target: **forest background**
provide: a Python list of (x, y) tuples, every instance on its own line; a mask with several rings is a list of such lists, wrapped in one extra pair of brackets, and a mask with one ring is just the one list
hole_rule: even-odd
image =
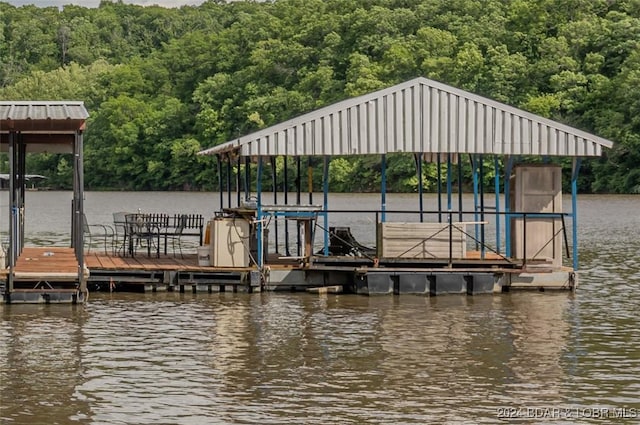
[[(215, 190), (217, 182), (215, 157), (197, 156), (198, 151), (332, 103), (386, 87), (422, 75), (564, 123), (614, 141), (614, 147), (601, 158), (583, 161), (579, 183), (580, 192), (640, 193), (640, 0), (279, 0), (271, 2), (209, 0), (201, 5), (176, 8), (144, 7), (103, 0), (97, 9), (70, 5), (61, 8), (15, 7), (0, 1), (0, 100), (82, 100), (91, 114), (85, 135), (85, 188), (95, 190)], [(332, 158), (329, 183), (332, 191), (376, 191), (380, 184), (380, 158), (376, 156)], [(48, 176), (47, 187), (68, 189), (72, 183), (72, 160), (63, 154), (29, 155), (26, 172)], [(398, 154), (387, 158), (389, 191), (415, 191), (418, 183), (413, 156)], [(423, 167), (424, 189), (435, 190), (435, 167)], [(5, 154), (0, 161), (0, 172), (8, 172)], [(486, 172), (487, 188), (493, 176)], [(321, 174), (321, 163), (314, 172)]]

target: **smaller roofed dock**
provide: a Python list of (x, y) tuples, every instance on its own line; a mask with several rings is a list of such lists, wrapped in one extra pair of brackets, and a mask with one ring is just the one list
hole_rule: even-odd
[[(0, 149), (8, 154), (9, 171), (8, 175), (9, 205), (5, 213), (0, 212), (0, 217), (8, 221), (9, 237), (5, 268), (0, 273), (4, 280), (1, 287), (4, 302), (62, 302), (79, 303), (83, 301), (87, 291), (86, 280), (88, 273), (84, 263), (83, 250), (83, 194), (84, 190), (83, 173), (83, 132), (89, 115), (81, 101), (0, 101)], [(26, 154), (43, 152), (68, 154), (73, 157), (73, 184), (71, 248), (35, 247), (25, 246), (25, 192), (27, 185)]]

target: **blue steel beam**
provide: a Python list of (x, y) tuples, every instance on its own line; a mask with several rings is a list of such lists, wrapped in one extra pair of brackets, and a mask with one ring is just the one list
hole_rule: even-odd
[(578, 245), (577, 222), (577, 182), (579, 171), (581, 164), (581, 158), (574, 158), (573, 162), (572, 171), (572, 180), (571, 184), (572, 190), (572, 234), (573, 252), (573, 267), (574, 271), (578, 270), (579, 261), (578, 260)]
[(460, 155), (458, 155), (458, 162), (457, 166), (458, 170), (458, 199), (459, 221), (463, 223), (463, 212), (462, 214), (463, 208), (463, 180), (462, 163)]
[(446, 174), (447, 182), (446, 180), (447, 188), (447, 209), (449, 213), (452, 209), (452, 180), (451, 163), (452, 165), (451, 159), (451, 155), (449, 152), (447, 155), (447, 176)]
[[(284, 164), (283, 175), (284, 185), (283, 183), (284, 197), (284, 204), (288, 206), (288, 158), (285, 156), (283, 159)], [(286, 256), (291, 256), (290, 252), (289, 243), (289, 223), (285, 219), (285, 250)]]
[[(477, 155), (470, 155), (470, 159), (472, 167), (473, 188), (474, 194), (474, 220), (476, 223), (479, 221), (478, 208), (478, 199), (479, 185), (478, 170), (477, 166), (478, 162), (478, 158)], [(474, 224), (475, 236), (475, 250), (479, 249), (479, 224)]]
[(499, 158), (496, 154), (494, 157), (494, 171), (495, 175), (494, 180), (495, 204), (495, 210), (496, 242), (496, 251), (499, 255), (501, 252), (501, 234), (500, 227), (501, 223), (500, 216), (500, 185), (499, 162)]
[(330, 156), (324, 156), (323, 179), (323, 215), (324, 237), (324, 250), (323, 252), (325, 256), (329, 256), (329, 233), (328, 210), (328, 203), (329, 181), (329, 172)]
[(258, 268), (262, 270), (263, 263), (262, 252), (263, 254), (262, 221), (263, 216), (262, 213), (262, 185), (263, 169), (263, 165), (262, 156), (258, 157), (257, 174), (256, 188), (257, 196), (257, 209), (256, 213), (257, 221), (257, 260)]
[(441, 167), (442, 169), (442, 163), (441, 158), (439, 153), (437, 156), (437, 183), (438, 205), (438, 222), (442, 223), (442, 172)]
[(420, 222), (424, 222), (424, 213), (423, 215), (424, 207), (423, 193), (422, 166), (422, 154), (417, 153), (419, 154), (415, 154), (416, 167), (416, 171), (418, 180), (418, 186), (419, 208), (419, 218)]
[[(273, 201), (274, 205), (278, 205), (278, 195), (277, 172), (277, 158), (274, 156), (270, 157), (270, 161), (272, 173), (272, 181)], [(275, 252), (279, 252), (279, 241), (278, 220), (275, 220), (274, 225), (274, 240)], [(249, 165), (247, 160), (247, 167)]]
[[(479, 165), (480, 194), (480, 221), (484, 222), (485, 218), (484, 190), (484, 164), (483, 155), (480, 155), (478, 163)], [(485, 236), (485, 228), (483, 224), (480, 228), (480, 239), (481, 259), (484, 260), (486, 251)]]

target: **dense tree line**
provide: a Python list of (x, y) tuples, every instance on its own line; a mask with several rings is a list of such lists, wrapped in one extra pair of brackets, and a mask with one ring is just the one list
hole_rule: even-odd
[[(200, 6), (169, 9), (103, 1), (98, 8), (67, 6), (59, 8), (14, 7), (0, 1), (0, 100), (83, 99), (91, 115), (85, 139), (85, 182), (87, 189), (213, 189), (216, 182), (214, 158), (196, 156), (199, 150), (328, 104), (423, 75), (565, 123), (617, 142), (604, 157), (584, 163), (579, 189), (591, 192), (640, 192), (640, 3), (635, 0), (283, 0), (268, 2), (209, 0)], [(379, 181), (379, 157), (336, 158), (331, 165), (333, 190), (375, 190)], [(70, 186), (71, 159), (62, 155), (41, 155), (29, 157), (28, 172), (49, 175), (51, 186)], [(388, 160), (391, 190), (411, 191), (418, 185), (412, 156), (397, 155)], [(435, 181), (433, 168), (424, 167), (425, 187), (433, 189)]]

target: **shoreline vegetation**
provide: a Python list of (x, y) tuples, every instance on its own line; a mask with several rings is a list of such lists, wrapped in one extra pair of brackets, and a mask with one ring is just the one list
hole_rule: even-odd
[[(318, 108), (421, 75), (512, 105), (614, 141), (616, 145), (601, 158), (584, 160), (578, 182), (580, 193), (640, 193), (640, 8), (635, 1), (543, 0), (537, 2), (490, 0), (280, 0), (268, 2), (210, 0), (200, 5), (169, 9), (103, 1), (98, 8), (14, 6), (0, 1), (0, 100), (82, 100), (91, 114), (84, 139), (85, 183), (86, 190), (209, 191), (217, 189), (216, 158), (196, 155), (199, 151)], [(332, 157), (329, 182), (331, 192), (376, 192), (380, 186), (380, 157)], [(46, 187), (67, 190), (72, 184), (72, 161), (67, 154), (28, 155), (27, 172), (47, 176)], [(414, 192), (418, 185), (413, 154), (388, 155), (388, 192)], [(436, 192), (436, 165), (423, 166), (423, 184), (426, 192)], [(320, 189), (323, 164), (312, 162), (314, 189)], [(281, 191), (284, 158), (276, 158), (276, 167)], [(463, 156), (463, 181), (470, 182), (471, 168)], [(291, 171), (286, 187), (295, 192), (297, 176)], [(8, 169), (6, 155), (0, 155), (0, 173)], [(493, 175), (486, 174), (485, 188), (493, 188)], [(265, 172), (265, 185), (269, 186), (272, 176)]]

